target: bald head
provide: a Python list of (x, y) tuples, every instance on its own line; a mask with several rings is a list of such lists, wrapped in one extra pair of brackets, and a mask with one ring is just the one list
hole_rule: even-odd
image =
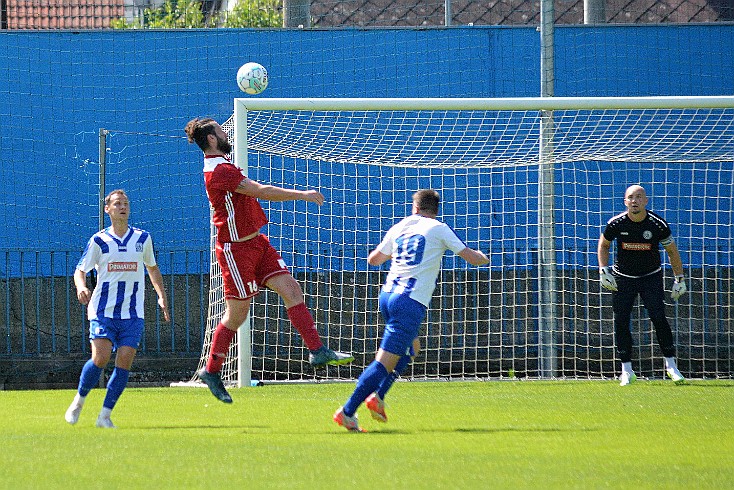
[(645, 189), (639, 185), (633, 185), (627, 188), (624, 201), (627, 208), (629, 217), (634, 221), (642, 221), (646, 216), (646, 208), (648, 201)]

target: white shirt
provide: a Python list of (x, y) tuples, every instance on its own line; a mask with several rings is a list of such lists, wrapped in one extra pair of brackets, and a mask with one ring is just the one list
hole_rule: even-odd
[(110, 227), (97, 233), (91, 237), (76, 268), (86, 273), (95, 268), (97, 272), (97, 283), (87, 308), (89, 321), (100, 318), (128, 319), (144, 318), (145, 266), (156, 266), (151, 236), (145, 231), (130, 226), (123, 237), (117, 237)]
[(391, 268), (381, 291), (407, 295), (412, 299), (428, 307), (435, 287), (443, 256), (447, 248), (457, 254), (467, 247), (449, 226), (435, 219), (413, 214), (391, 227), (377, 248), (381, 253), (392, 256)]

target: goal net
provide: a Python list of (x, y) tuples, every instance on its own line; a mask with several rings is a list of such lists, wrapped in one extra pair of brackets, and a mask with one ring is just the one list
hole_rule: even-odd
[[(254, 299), (250, 317), (229, 354), (223, 377), (228, 384), (249, 384), (251, 380), (290, 381), (356, 378), (375, 355), (383, 330), (376, 300), (389, 263), (379, 269), (367, 265), (366, 257), (390, 226), (411, 212), (411, 195), (420, 188), (434, 188), (443, 196), (439, 218), (451, 226), (469, 247), (484, 250), (491, 259), (489, 266), (475, 268), (448, 252), (420, 336), (422, 350), (404, 376), (408, 378), (487, 379), (511, 377), (546, 378), (610, 378), (620, 371), (615, 356), (611, 295), (599, 286), (595, 245), (607, 219), (624, 210), (623, 197), (626, 187), (639, 182), (648, 190), (650, 208), (669, 220), (684, 263), (690, 292), (674, 304), (666, 292), (667, 310), (678, 348), (679, 368), (687, 378), (731, 377), (734, 341), (732, 291), (734, 200), (734, 97), (646, 97), (636, 98), (415, 99), (236, 99), (234, 116), (223, 126), (233, 140), (234, 160), (256, 181), (289, 188), (318, 189), (327, 197), (322, 207), (300, 202), (262, 203), (270, 220), (264, 231), (301, 285), (323, 340), (333, 349), (354, 353), (355, 363), (314, 373), (307, 362), (308, 351), (288, 321), (283, 303), (272, 291), (264, 291)], [(662, 358), (651, 325), (641, 305), (632, 314), (635, 372), (653, 379), (664, 375)], [(224, 309), (218, 266), (212, 252), (209, 321), (200, 364), (206, 363), (212, 332)], [(673, 280), (663, 251), (666, 290)]]

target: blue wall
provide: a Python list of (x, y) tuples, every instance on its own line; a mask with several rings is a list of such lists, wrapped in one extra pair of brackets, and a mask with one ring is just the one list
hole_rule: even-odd
[[(539, 95), (539, 34), (534, 27), (462, 27), (445, 29), (239, 30), (124, 31), (5, 31), (0, 33), (0, 210), (0, 248), (79, 249), (97, 228), (98, 128), (110, 129), (107, 190), (123, 185), (133, 198), (133, 221), (152, 232), (159, 250), (208, 247), (208, 207), (203, 190), (199, 149), (184, 140), (182, 128), (192, 116), (212, 116), (223, 122), (232, 112), (232, 98), (241, 96), (233, 80), (237, 69), (245, 61), (256, 60), (267, 66), (272, 80), (265, 97), (522, 97)], [(734, 94), (734, 25), (557, 27), (556, 32), (556, 96), (709, 95)], [(507, 186), (507, 179), (533, 184), (534, 174), (518, 172), (489, 177)], [(523, 222), (511, 228), (520, 240), (534, 231)], [(515, 213), (518, 220), (533, 219), (532, 210)], [(674, 195), (674, 191), (660, 188), (658, 194)], [(608, 213), (619, 207), (616, 202), (608, 203)], [(465, 195), (458, 201), (471, 202)]]

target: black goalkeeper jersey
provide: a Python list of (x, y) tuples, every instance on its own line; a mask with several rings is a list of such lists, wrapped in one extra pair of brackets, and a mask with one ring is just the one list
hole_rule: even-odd
[(647, 215), (645, 219), (639, 222), (632, 221), (626, 212), (613, 217), (608, 221), (603, 233), (604, 237), (609, 241), (617, 240), (616, 258), (613, 270), (618, 274), (629, 277), (640, 277), (652, 274), (661, 269), (661, 259), (659, 244), (668, 245), (671, 241), (671, 230), (667, 222), (659, 215), (647, 210)]

